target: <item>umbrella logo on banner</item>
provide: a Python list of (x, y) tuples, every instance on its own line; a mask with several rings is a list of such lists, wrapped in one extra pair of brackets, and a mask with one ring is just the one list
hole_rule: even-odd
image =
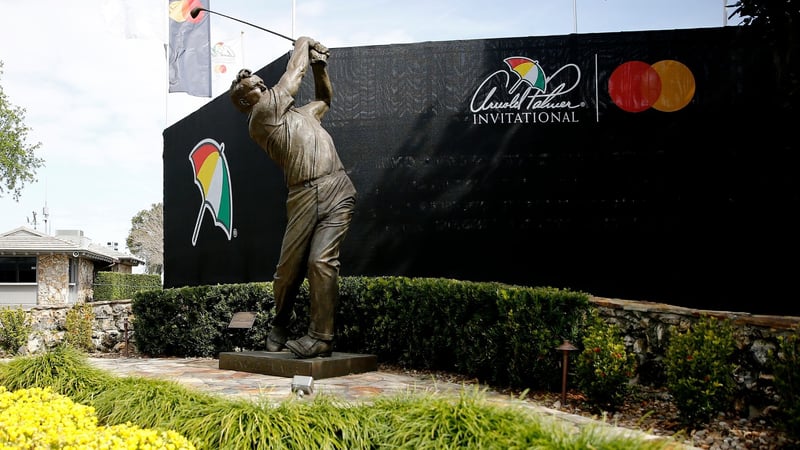
[(204, 215), (207, 209), (213, 216), (215, 225), (224, 230), (229, 241), (231, 239), (232, 223), (233, 216), (232, 211), (232, 197), (229, 166), (224, 153), (224, 144), (220, 144), (212, 139), (204, 139), (198, 143), (190, 153), (189, 157), (194, 173), (194, 180), (201, 192), (203, 202), (198, 215), (192, 238), (192, 245), (195, 246)]
[(527, 83), (532, 87), (544, 92), (546, 87), (546, 81), (544, 73), (538, 63), (538, 62), (525, 57), (513, 57), (505, 58), (504, 61), (512, 71), (516, 73), (520, 78), (508, 92), (512, 94), (523, 81)]

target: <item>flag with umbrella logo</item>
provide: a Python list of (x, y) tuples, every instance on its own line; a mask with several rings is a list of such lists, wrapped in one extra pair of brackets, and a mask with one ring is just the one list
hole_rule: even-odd
[(523, 81), (527, 83), (532, 87), (544, 91), (546, 87), (546, 81), (544, 73), (537, 61), (524, 57), (513, 57), (505, 58), (504, 61), (510, 69), (516, 73), (520, 78), (508, 92), (512, 94)]
[(189, 158), (193, 168), (195, 183), (201, 191), (202, 203), (192, 237), (192, 244), (195, 246), (205, 212), (209, 211), (213, 216), (214, 224), (224, 230), (229, 241), (231, 239), (232, 223), (233, 216), (232, 211), (232, 197), (229, 166), (224, 153), (224, 144), (220, 144), (212, 139), (204, 139), (198, 143), (190, 153)]

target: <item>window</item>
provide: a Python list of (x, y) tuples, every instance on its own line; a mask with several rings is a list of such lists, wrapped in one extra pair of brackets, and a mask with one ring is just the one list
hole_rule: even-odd
[(69, 258), (69, 284), (73, 285), (77, 283), (78, 277), (78, 266), (77, 262), (78, 262), (77, 258)]
[(36, 257), (0, 257), (0, 283), (36, 283)]

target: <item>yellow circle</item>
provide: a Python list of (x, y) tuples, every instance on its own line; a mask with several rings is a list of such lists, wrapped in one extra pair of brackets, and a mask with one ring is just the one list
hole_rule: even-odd
[(662, 60), (652, 65), (653, 69), (657, 72), (661, 80), (661, 94), (651, 108), (664, 112), (673, 112), (681, 109), (687, 105), (692, 99), (694, 95), (696, 87), (695, 80), (691, 71), (686, 65), (674, 60)]

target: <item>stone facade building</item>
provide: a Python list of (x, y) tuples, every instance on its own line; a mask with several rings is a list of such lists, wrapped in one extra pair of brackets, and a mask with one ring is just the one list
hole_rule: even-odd
[(92, 286), (97, 272), (104, 271), (131, 273), (133, 268), (145, 262), (135, 256), (119, 252), (109, 247), (94, 244), (79, 230), (57, 230), (55, 237), (26, 227), (21, 227), (16, 229), (0, 234), (0, 307), (20, 306), (26, 309), (35, 306), (55, 306), (70, 305), (90, 301), (93, 296)]

